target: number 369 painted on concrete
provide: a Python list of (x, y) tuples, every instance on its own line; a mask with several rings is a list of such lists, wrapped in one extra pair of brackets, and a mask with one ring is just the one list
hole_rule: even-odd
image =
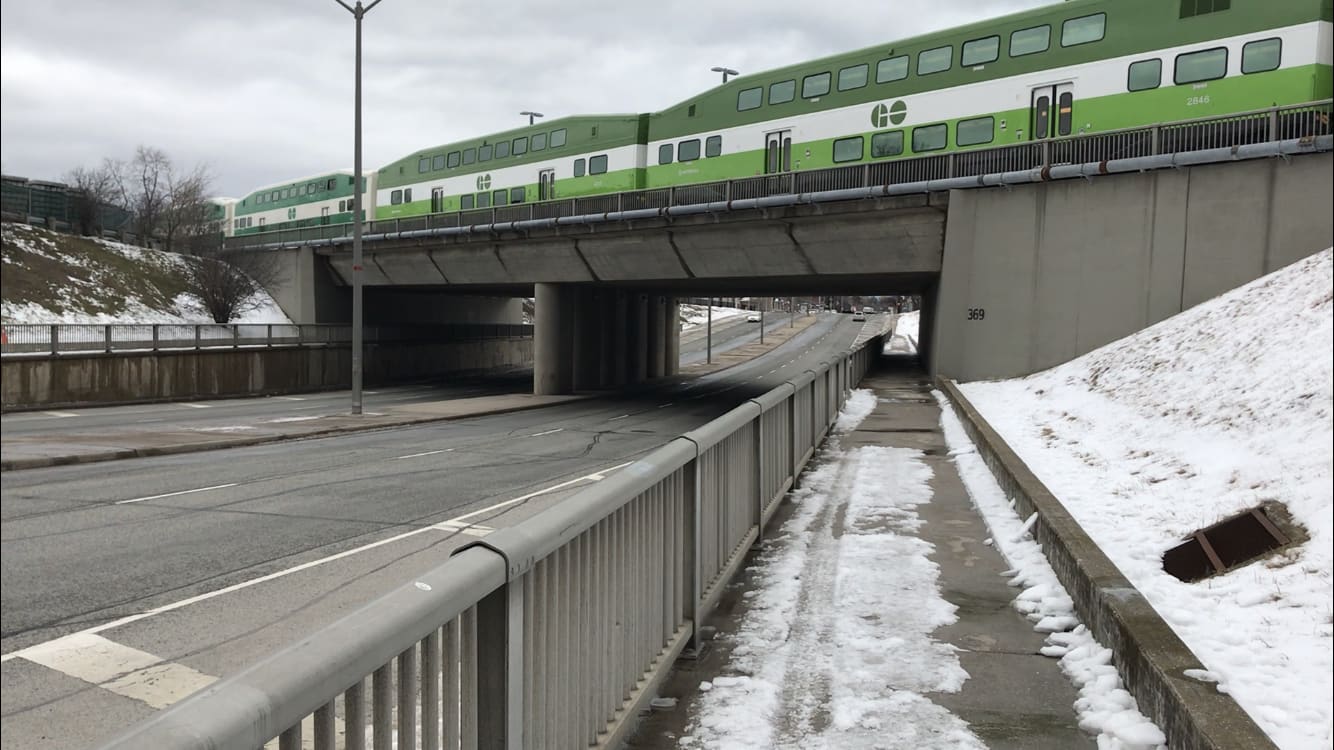
[(967, 311), (967, 320), (972, 321), (979, 321), (985, 319), (985, 308), (969, 308)]

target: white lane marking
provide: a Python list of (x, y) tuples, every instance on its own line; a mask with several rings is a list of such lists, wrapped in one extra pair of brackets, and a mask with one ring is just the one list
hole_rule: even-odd
[(193, 403), (182, 403), (179, 405), (187, 407), (200, 409), (211, 408), (211, 405), (207, 404)]
[(303, 401), (308, 400), (303, 397), (281, 396), (277, 396), (276, 399), (290, 401)]
[(628, 418), (631, 415), (627, 413), (620, 416), (609, 419), (608, 421), (616, 421), (622, 419)]
[(50, 411), (44, 411), (43, 414), (56, 418), (70, 418), (80, 416), (77, 414), (68, 412)]
[(394, 457), (392, 460), (398, 460), (414, 458), (440, 454), (446, 452), (454, 451), (453, 447), (449, 449), (436, 450)]
[(667, 403), (661, 404), (657, 406), (658, 409), (667, 408), (672, 406), (674, 402), (669, 402)]
[(564, 428), (557, 428), (554, 429), (529, 435), (529, 437), (535, 437), (548, 435), (553, 434), (560, 432), (564, 430)]
[(237, 483), (229, 483), (227, 484), (219, 485), (188, 490), (130, 499), (115, 502), (114, 504), (128, 504), (176, 496), (184, 495), (237, 486)]
[[(29, 654), (41, 649), (53, 648), (64, 640), (87, 635), (92, 635), (211, 599), (348, 557), (429, 531), (436, 530), (439, 524), (419, 528), (332, 555), (204, 593), (105, 623), (68, 635), (1, 655), (0, 664), (15, 658), (28, 658)], [(440, 524), (462, 524), (466, 519), (564, 488), (582, 481), (601, 481), (609, 473), (628, 466), (634, 462), (626, 462), (506, 501), (445, 521)]]
[(467, 524), (466, 522), (454, 521), (446, 521), (435, 525), (435, 528), (444, 531), (452, 531), (472, 536), (483, 537), (496, 530), (490, 526)]
[(219, 679), (181, 664), (165, 661), (156, 656), (115, 642), (100, 636), (86, 632), (69, 635), (24, 650), (23, 658), (123, 696), (143, 702), (155, 708), (163, 708), (212, 683)]
[(363, 390), (363, 395), (377, 395), (381, 392), (375, 391), (369, 391)]
[(142, 424), (149, 423), (155, 423), (165, 421), (164, 419), (160, 418), (156, 418), (152, 419), (148, 419), (136, 420), (136, 423)]

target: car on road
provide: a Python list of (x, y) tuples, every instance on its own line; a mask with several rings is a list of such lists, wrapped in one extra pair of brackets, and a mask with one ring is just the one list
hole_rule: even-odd
[(761, 316), (757, 313), (752, 313), (747, 316), (746, 322), (754, 322), (756, 323), (761, 322)]
[(866, 314), (859, 311), (854, 313), (852, 320), (855, 322), (865, 322), (867, 319)]

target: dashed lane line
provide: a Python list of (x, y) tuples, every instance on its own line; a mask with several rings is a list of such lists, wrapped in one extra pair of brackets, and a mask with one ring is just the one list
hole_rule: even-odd
[(218, 678), (177, 663), (165, 662), (157, 656), (120, 644), (98, 635), (89, 633), (78, 633), (25, 649), (22, 658), (100, 687), (113, 693), (145, 703), (154, 708), (161, 709), (178, 701), (186, 696), (215, 682)]
[(529, 437), (536, 437), (554, 434), (559, 432), (564, 431), (564, 428), (556, 428), (554, 429), (532, 434), (529, 435)]
[(392, 460), (401, 460), (422, 457), (439, 454), (455, 450), (453, 447), (448, 449), (445, 449), (429, 451), (418, 453), (394, 457)]
[(238, 482), (180, 491), (117, 501), (113, 504), (118, 505), (137, 503), (145, 501), (185, 495), (237, 486)]

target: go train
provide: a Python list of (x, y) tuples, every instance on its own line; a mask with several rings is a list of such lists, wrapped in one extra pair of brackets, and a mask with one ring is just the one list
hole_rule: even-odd
[[(1329, 99), (1334, 83), (1331, 73), (1331, 0), (1073, 0), (1063, 3), (734, 79), (656, 113), (573, 116), (419, 150), (364, 175), (365, 207), (369, 219), (384, 220), (899, 159), (1214, 116)], [(267, 186), (225, 205), (227, 236), (352, 222), (354, 178), (348, 170)]]

